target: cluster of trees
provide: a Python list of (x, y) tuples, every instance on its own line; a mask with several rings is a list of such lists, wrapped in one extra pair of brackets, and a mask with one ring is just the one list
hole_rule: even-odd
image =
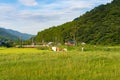
[(5, 38), (5, 37), (0, 36), (0, 47), (16, 47), (14, 46), (19, 45), (19, 47), (22, 47), (22, 45), (30, 45), (32, 43), (31, 39), (27, 40), (22, 40), (24, 39), (19, 38), (16, 40), (13, 39), (13, 40)]
[(0, 46), (7, 47), (13, 47), (15, 45), (14, 42), (14, 41), (6, 39), (0, 36)]
[(40, 32), (38, 32), (37, 37), (36, 35), (35, 39), (37, 43), (44, 42), (58, 42), (63, 43), (70, 40), (74, 40), (79, 43), (80, 42), (85, 42), (91, 44), (112, 44), (112, 45), (116, 44), (120, 44), (120, 0), (115, 0), (111, 3), (109, 3), (105, 5), (101, 5), (95, 8), (88, 12), (87, 12), (83, 15), (77, 18), (70, 22), (68, 22), (64, 24), (57, 26), (52, 27), (48, 29), (46, 29)]

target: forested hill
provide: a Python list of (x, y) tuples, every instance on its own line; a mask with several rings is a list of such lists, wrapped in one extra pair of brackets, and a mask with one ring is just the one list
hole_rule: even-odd
[(47, 42), (52, 41), (64, 43), (66, 41), (72, 40), (76, 40), (78, 42), (85, 42), (89, 44), (120, 44), (120, 0), (113, 0), (112, 2), (105, 5), (101, 5), (97, 7), (96, 7), (90, 11), (85, 13), (85, 14), (75, 19), (71, 22), (68, 22), (59, 26), (52, 27), (43, 31), (37, 33), (39, 34), (36, 37), (37, 42), (41, 42), (43, 41)]

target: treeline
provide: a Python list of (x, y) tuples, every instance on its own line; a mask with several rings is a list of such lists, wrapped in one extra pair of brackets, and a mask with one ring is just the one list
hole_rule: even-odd
[(48, 29), (46, 29), (40, 32), (38, 32), (37, 37), (36, 35), (35, 40), (37, 43), (46, 42), (58, 42), (63, 43), (67, 41), (73, 40), (77, 42), (77, 43), (84, 42), (90, 44), (100, 44), (113, 45), (120, 44), (120, 0), (115, 0), (110, 3), (105, 5), (101, 5), (95, 8), (88, 12), (87, 12), (83, 15), (75, 19), (71, 22), (68, 22), (64, 24), (57, 26), (52, 27)]

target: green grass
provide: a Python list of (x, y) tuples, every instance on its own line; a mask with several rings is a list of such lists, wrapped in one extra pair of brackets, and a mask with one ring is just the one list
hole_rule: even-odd
[(44, 50), (35, 49), (31, 48), (0, 48), (0, 80), (120, 80), (120, 46), (109, 47), (97, 46), (98, 47), (90, 46), (85, 46), (85, 51), (83, 52), (81, 51), (81, 47), (69, 48), (69, 51), (67, 52), (55, 52)]

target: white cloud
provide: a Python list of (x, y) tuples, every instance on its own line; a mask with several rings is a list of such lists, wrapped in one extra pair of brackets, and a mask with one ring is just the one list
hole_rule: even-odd
[(1, 14), (3, 12), (8, 12), (16, 9), (13, 7), (13, 6), (5, 4), (0, 4), (0, 10)]
[(37, 0), (19, 0), (20, 3), (26, 6), (37, 6), (39, 4), (35, 1)]

